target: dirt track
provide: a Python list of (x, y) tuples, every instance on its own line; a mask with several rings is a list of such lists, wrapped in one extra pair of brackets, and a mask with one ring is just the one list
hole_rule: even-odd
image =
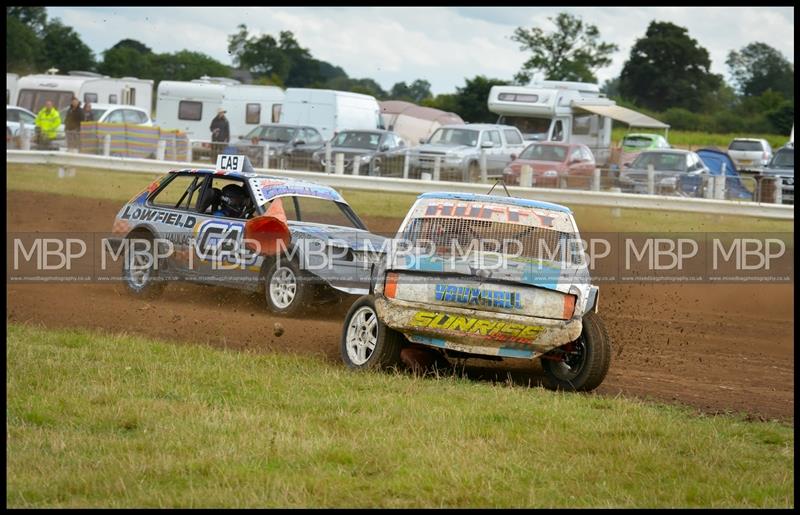
[[(617, 394), (687, 404), (705, 412), (740, 411), (758, 418), (777, 418), (793, 421), (794, 395), (793, 284), (694, 284), (672, 285), (650, 284), (605, 284), (602, 289), (600, 311), (614, 343), (614, 357), (609, 375), (598, 391), (612, 396)], [(259, 295), (248, 296), (230, 289), (173, 283), (157, 301), (144, 302), (125, 295), (117, 284), (35, 284), (9, 283), (7, 290), (7, 320), (51, 327), (83, 327), (118, 332), (122, 331), (178, 341), (261, 352), (279, 351), (315, 354), (338, 363), (338, 348), (344, 305), (302, 320), (282, 319), (267, 312)], [(75, 199), (54, 195), (16, 192), (8, 197), (8, 232), (108, 231), (120, 204), (98, 200)], [(507, 371), (477, 360), (469, 374), (478, 379), (507, 380)], [(540, 377), (538, 366), (523, 368), (515, 365), (510, 376), (519, 384), (536, 383)], [(366, 219), (372, 231), (391, 231), (398, 222), (387, 219)], [(286, 330), (280, 338), (273, 335), (272, 325), (279, 320)]]

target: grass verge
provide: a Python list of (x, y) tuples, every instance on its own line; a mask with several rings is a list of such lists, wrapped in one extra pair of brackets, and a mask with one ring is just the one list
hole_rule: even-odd
[[(599, 232), (751, 232), (793, 233), (793, 221), (784, 221), (744, 217), (633, 209), (620, 209), (616, 211), (610, 208), (582, 206), (571, 206), (582, 233)], [(76, 168), (74, 176), (59, 176), (58, 168), (44, 165), (28, 165), (8, 164), (7, 169), (7, 190), (32, 191), (114, 201), (122, 204), (144, 189), (158, 175), (138, 173), (110, 172), (96, 169)], [(349, 190), (344, 189), (342, 193), (360, 216), (367, 217), (403, 218), (417, 195)]]
[(642, 507), (793, 507), (793, 428), (776, 422), (749, 422), (729, 416), (698, 416), (683, 408), (655, 405), (627, 399), (550, 392), (542, 389), (479, 383), (457, 378), (426, 379), (389, 373), (356, 373), (311, 357), (248, 354), (81, 331), (51, 331), (9, 323), (7, 339), (7, 505), (11, 507), (218, 507), (372, 507)]

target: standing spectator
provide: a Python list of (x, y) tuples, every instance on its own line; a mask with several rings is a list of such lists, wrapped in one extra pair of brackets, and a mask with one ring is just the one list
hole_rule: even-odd
[(219, 108), (217, 115), (212, 121), (210, 127), (212, 142), (212, 162), (216, 162), (218, 155), (223, 151), (224, 147), (223, 143), (229, 142), (230, 134), (229, 122), (225, 116), (226, 112), (223, 108)]
[(59, 112), (53, 106), (52, 101), (47, 100), (44, 107), (38, 113), (35, 119), (35, 124), (37, 129), (39, 148), (45, 150), (49, 149), (50, 145), (50, 141), (56, 138), (58, 129), (61, 124), (61, 118)]
[(91, 103), (89, 102), (85, 102), (83, 110), (83, 121), (88, 121), (86, 122), (95, 121), (94, 116), (92, 112)]
[(83, 119), (83, 109), (82, 109), (78, 98), (73, 97), (71, 104), (65, 116), (65, 132), (68, 151), (73, 149), (79, 151), (80, 147), (80, 126)]

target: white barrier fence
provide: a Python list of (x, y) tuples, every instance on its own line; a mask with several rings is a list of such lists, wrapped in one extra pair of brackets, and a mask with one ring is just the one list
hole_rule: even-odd
[[(787, 205), (721, 200), (634, 194), (600, 191), (590, 191), (508, 186), (510, 193), (517, 197), (546, 201), (572, 206), (590, 206), (620, 209), (637, 209), (727, 215), (747, 216), (766, 219), (793, 220), (794, 216), (793, 206)], [(448, 191), (486, 194), (488, 190), (487, 184), (475, 184), (469, 183), (351, 175), (336, 173), (332, 174), (256, 168), (257, 171), (285, 177), (306, 180), (346, 189), (415, 194), (432, 191)], [(208, 168), (209, 164), (89, 155), (60, 152), (7, 150), (7, 163), (49, 165), (90, 168), (135, 173), (163, 174), (172, 169)]]

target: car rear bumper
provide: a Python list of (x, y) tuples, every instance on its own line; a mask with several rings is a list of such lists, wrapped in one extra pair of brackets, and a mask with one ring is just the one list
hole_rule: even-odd
[(412, 342), (478, 356), (496, 356), (506, 358), (534, 359), (551, 350), (578, 338), (582, 330), (582, 321), (579, 317), (568, 320), (558, 320), (531, 316), (439, 305), (430, 303), (413, 302), (387, 298), (379, 295), (375, 301), (378, 316), (389, 327), (402, 333)]

